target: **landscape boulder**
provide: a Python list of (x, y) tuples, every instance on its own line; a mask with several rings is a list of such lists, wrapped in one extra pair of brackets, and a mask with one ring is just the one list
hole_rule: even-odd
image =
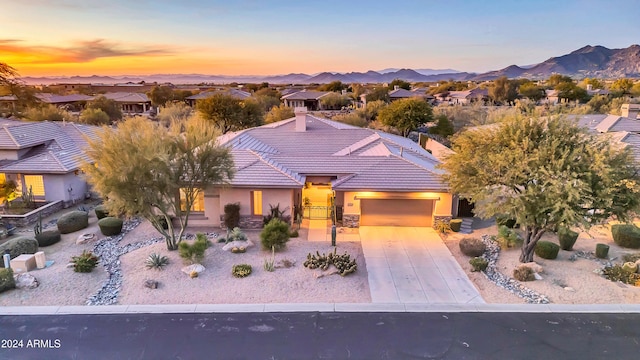
[(39, 282), (38, 281), (34, 276), (29, 273), (18, 273), (20, 274), (15, 274), (13, 275), (14, 277), (16, 288), (21, 289), (33, 289), (38, 287), (39, 286)]
[(96, 239), (96, 237), (95, 233), (85, 233), (80, 235), (79, 235), (76, 241), (76, 244), (79, 245), (86, 244)]
[(190, 276), (194, 272), (198, 274), (199, 274), (205, 270), (205, 268), (203, 265), (199, 264), (193, 264), (182, 268), (181, 271), (186, 274)]
[(250, 247), (254, 246), (253, 242), (249, 240), (245, 240), (247, 241), (233, 241), (226, 244), (222, 247), (222, 250), (227, 251), (231, 251), (234, 247), (238, 248), (243, 247), (246, 249), (250, 248)]

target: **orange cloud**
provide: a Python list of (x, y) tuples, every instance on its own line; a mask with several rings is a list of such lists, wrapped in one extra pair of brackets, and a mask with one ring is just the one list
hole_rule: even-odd
[(30, 65), (43, 64), (84, 63), (103, 58), (110, 58), (140, 56), (163, 56), (175, 54), (174, 50), (164, 47), (149, 47), (142, 46), (135, 49), (128, 49), (113, 43), (100, 39), (78, 42), (69, 47), (37, 46), (29, 46), (22, 43), (22, 41), (13, 39), (0, 39), (0, 50), (6, 62), (10, 64), (26, 64)]

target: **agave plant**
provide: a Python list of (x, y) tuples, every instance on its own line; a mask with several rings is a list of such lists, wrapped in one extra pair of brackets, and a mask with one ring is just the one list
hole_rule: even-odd
[(156, 253), (151, 253), (147, 259), (145, 260), (145, 264), (147, 268), (152, 269), (162, 270), (165, 266), (169, 264), (169, 260), (167, 256), (162, 256)]

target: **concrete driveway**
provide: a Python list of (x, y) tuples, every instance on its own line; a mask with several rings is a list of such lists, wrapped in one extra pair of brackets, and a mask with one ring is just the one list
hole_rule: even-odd
[(359, 229), (360, 237), (367, 268), (372, 300), (375, 303), (427, 303), (431, 304), (454, 303), (485, 303), (479, 293), (436, 232), (432, 228), (422, 227), (400, 227), (364, 226)]

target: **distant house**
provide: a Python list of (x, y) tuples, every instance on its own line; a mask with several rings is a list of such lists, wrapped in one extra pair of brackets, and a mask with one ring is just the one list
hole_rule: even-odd
[(557, 104), (560, 102), (559, 93), (557, 90), (553, 89), (548, 89), (546, 90), (545, 91), (545, 97), (546, 98), (541, 101), (542, 103), (551, 104)]
[(402, 99), (410, 98), (418, 96), (417, 94), (411, 91), (396, 86), (395, 85), (394, 90), (389, 91), (389, 98), (390, 102), (391, 102)]
[(185, 100), (189, 106), (194, 108), (197, 100), (206, 99), (211, 97), (217, 94), (222, 94), (230, 96), (238, 100), (244, 100), (251, 97), (251, 93), (242, 90), (230, 88), (225, 89), (209, 90), (204, 92), (187, 97)]
[(81, 94), (62, 95), (58, 95), (49, 93), (39, 93), (35, 95), (41, 102), (53, 105), (70, 110), (80, 110), (85, 107), (86, 102), (92, 99), (93, 97)]
[(379, 131), (352, 126), (308, 114), (305, 109), (296, 108), (294, 118), (262, 126), (226, 134), (218, 139), (220, 144), (230, 148), (237, 172), (229, 185), (221, 187), (215, 186), (205, 188), (195, 216), (190, 222), (195, 225), (220, 226), (225, 204), (240, 203), (240, 227), (263, 227), (262, 217), (269, 213), (270, 207), (278, 205), (293, 217), (296, 212), (306, 218), (317, 219), (329, 219), (334, 204), (337, 218), (346, 226), (432, 226), (436, 219), (452, 217), (453, 197), (442, 177), (442, 171), (437, 168), (438, 159), (409, 139)]
[(15, 181), (18, 187), (18, 193), (32, 191), (35, 199), (45, 200), (51, 202), (59, 200), (68, 205), (85, 198), (89, 188), (81, 172), (82, 161), (89, 161), (83, 150), (86, 145), (85, 137), (95, 138), (99, 127), (63, 122), (26, 122), (4, 119), (0, 118), (0, 181), (11, 180)]
[(331, 93), (330, 92), (320, 91), (311, 91), (307, 89), (286, 95), (281, 98), (285, 106), (293, 108), (300, 107), (305, 107), (309, 110), (313, 111), (322, 110), (322, 107), (320, 101), (321, 98)]
[(135, 93), (115, 92), (113, 93), (108, 93), (102, 94), (92, 97), (92, 100), (100, 96), (103, 96), (109, 99), (113, 100), (120, 105), (122, 112), (126, 114), (140, 114), (147, 113), (151, 108), (151, 101), (146, 94), (142, 93)]
[(462, 91), (452, 91), (436, 94), (435, 97), (438, 102), (444, 103), (448, 103), (452, 105), (464, 105), (471, 104), (477, 102), (485, 102), (489, 100), (488, 93), (487, 89), (478, 88), (474, 88), (474, 89)]

